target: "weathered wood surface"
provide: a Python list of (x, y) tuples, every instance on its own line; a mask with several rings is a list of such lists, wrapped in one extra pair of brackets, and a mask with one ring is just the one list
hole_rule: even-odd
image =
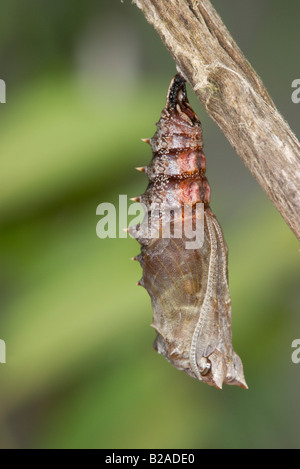
[(142, 10), (148, 22), (152, 24), (176, 62), (178, 68), (191, 85), (204, 107), (223, 132), (237, 153), (265, 191), (300, 241), (300, 146), (297, 139), (276, 108), (262, 82), (236, 44), (220, 18), (208, 0), (132, 0)]

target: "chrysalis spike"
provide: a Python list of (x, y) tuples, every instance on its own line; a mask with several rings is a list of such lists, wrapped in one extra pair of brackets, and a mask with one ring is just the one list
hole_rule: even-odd
[(150, 138), (141, 138), (141, 141), (145, 143), (150, 144)]
[(135, 169), (140, 172), (145, 173), (147, 170), (147, 166), (143, 166), (141, 167), (136, 167)]
[(133, 261), (141, 262), (141, 256), (139, 255), (137, 256), (135, 256), (130, 259)]
[(136, 202), (140, 202), (141, 198), (140, 196), (136, 196), (138, 197), (134, 197), (130, 198), (131, 201)]

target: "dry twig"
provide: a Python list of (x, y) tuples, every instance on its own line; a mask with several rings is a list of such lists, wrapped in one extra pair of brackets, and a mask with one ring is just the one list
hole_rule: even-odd
[(188, 80), (204, 107), (223, 132), (233, 147), (262, 187), (300, 241), (300, 146), (297, 139), (276, 108), (262, 82), (242, 53), (212, 6), (209, 0), (132, 0), (142, 10), (147, 20), (153, 25), (184, 76)]

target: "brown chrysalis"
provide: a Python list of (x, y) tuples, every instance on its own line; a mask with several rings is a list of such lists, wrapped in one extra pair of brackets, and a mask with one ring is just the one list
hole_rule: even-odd
[[(231, 317), (231, 303), (228, 285), (227, 264), (227, 248), (220, 225), (209, 207), (210, 197), (210, 188), (205, 176), (206, 164), (203, 152), (201, 124), (188, 102), (186, 93), (185, 80), (178, 74), (173, 78), (168, 91), (166, 106), (162, 111), (155, 135), (150, 139), (144, 140), (151, 145), (153, 153), (152, 161), (148, 167), (138, 169), (146, 172), (150, 181), (146, 191), (142, 196), (134, 199), (144, 204), (147, 210), (147, 228), (154, 220), (158, 228), (156, 236), (150, 236), (143, 223), (135, 228), (135, 236), (141, 245), (141, 254), (135, 258), (140, 262), (143, 270), (143, 276), (139, 284), (145, 287), (150, 296), (154, 313), (152, 325), (157, 334), (153, 347), (177, 368), (185, 371), (194, 378), (221, 389), (223, 383), (247, 388), (244, 376), (242, 363), (232, 346)], [(189, 221), (195, 227), (198, 215), (194, 208), (199, 203), (204, 207), (203, 218), (203, 244), (195, 249), (187, 249), (186, 244), (187, 238), (184, 233), (181, 237), (175, 236), (175, 232), (187, 219), (182, 207), (187, 205), (192, 208)], [(162, 237), (163, 224), (168, 221), (170, 225), (170, 236)], [(176, 210), (180, 213), (180, 217), (173, 216)], [(154, 206), (160, 208), (154, 212), (150, 209)]]

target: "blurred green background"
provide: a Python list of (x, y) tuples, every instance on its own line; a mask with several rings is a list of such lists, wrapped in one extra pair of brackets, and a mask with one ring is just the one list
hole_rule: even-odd
[[(209, 179), (212, 192), (212, 207), (222, 225), (229, 248), (229, 277), (233, 308), (233, 340), (235, 349), (242, 358), (249, 390), (225, 386), (222, 392), (200, 383), (175, 369), (151, 348), (156, 333), (149, 327), (152, 317), (150, 300), (145, 290), (135, 286), (141, 275), (140, 267), (129, 260), (140, 251), (138, 243), (131, 239), (99, 239), (96, 235), (96, 206), (102, 202), (117, 203), (119, 194), (134, 196), (143, 192), (148, 181), (133, 168), (150, 162), (150, 150), (138, 139), (153, 135), (175, 65), (155, 32), (146, 22), (140, 11), (127, 0), (62, 0), (11, 0), (1, 4), (0, 27), (0, 76), (7, 84), (7, 103), (0, 105), (1, 198), (0, 337), (7, 345), (7, 364), (0, 365), (0, 448), (283, 448), (300, 447), (300, 411), (299, 406), (300, 366), (291, 362), (292, 341), (300, 337), (298, 243), (271, 203), (189, 89), (190, 100), (202, 121)], [(291, 102), (291, 82), (300, 75), (298, 57), (300, 3), (296, 0), (243, 0), (214, 0), (214, 5), (249, 60), (261, 76), (276, 104), (295, 132), (299, 135), (299, 106)]]

